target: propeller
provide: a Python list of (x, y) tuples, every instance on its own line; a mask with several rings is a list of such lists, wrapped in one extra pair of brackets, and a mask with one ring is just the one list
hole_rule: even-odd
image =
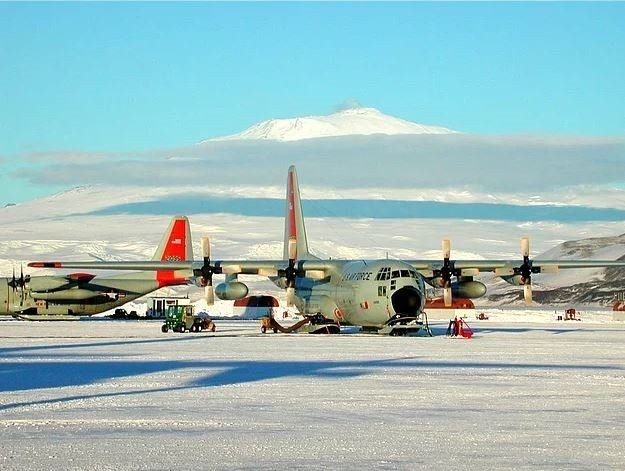
[(13, 290), (13, 292), (14, 294), (17, 287), (17, 281), (15, 275), (15, 268), (13, 265), (13, 270), (12, 281), (8, 283), (12, 288)]
[(449, 239), (443, 239), (442, 243), (443, 265), (440, 271), (441, 282), (444, 292), (443, 299), (444, 297), (444, 305), (449, 308), (452, 304), (452, 298), (451, 279), (454, 272), (454, 268), (453, 263), (450, 259), (451, 249), (451, 244)]
[(287, 306), (290, 307), (294, 305), (296, 296), (295, 291), (296, 278), (298, 274), (298, 272), (295, 267), (296, 263), (297, 247), (297, 242), (295, 238), (290, 238), (288, 242), (288, 254), (289, 258), (288, 263), (288, 267), (282, 270), (279, 270), (278, 274), (286, 279), (286, 292)]
[(523, 261), (522, 265), (518, 269), (518, 271), (521, 276), (521, 281), (524, 287), (524, 298), (526, 304), (532, 304), (532, 295), (531, 276), (533, 269), (532, 262), (529, 257), (529, 237), (521, 237), (521, 252), (523, 257)]
[(30, 277), (28, 274), (25, 278), (23, 271), (23, 265), (20, 265), (20, 277), (16, 279), (15, 267), (13, 267), (12, 279), (7, 284), (12, 287), (13, 294), (15, 295), (15, 293), (19, 286), (20, 292), (20, 305), (24, 305), (23, 304), (25, 297), (25, 289), (26, 283), (30, 281)]
[(211, 264), (210, 257), (211, 253), (210, 242), (208, 235), (201, 238), (201, 246), (203, 258), (203, 264), (200, 271), (202, 277), (202, 281), (205, 287), (205, 298), (208, 306), (214, 305), (214, 291), (212, 279), (213, 275), (222, 273), (222, 269)]

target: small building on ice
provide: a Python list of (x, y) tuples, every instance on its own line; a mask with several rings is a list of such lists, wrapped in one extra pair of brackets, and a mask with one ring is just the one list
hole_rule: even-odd
[(149, 297), (147, 301), (147, 307), (146, 316), (150, 318), (164, 318), (168, 307), (178, 305), (189, 305), (191, 300), (187, 297), (177, 297), (173, 296), (163, 297)]
[(277, 312), (279, 308), (279, 304), (277, 299), (271, 296), (265, 295), (260, 296), (250, 296), (234, 301), (233, 310), (233, 315), (237, 317), (251, 319), (255, 319), (271, 315), (277, 316)]

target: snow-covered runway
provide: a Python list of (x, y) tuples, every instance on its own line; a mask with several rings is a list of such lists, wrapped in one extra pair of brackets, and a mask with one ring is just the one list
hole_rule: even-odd
[(625, 468), (625, 325), (613, 322), (592, 323), (587, 321), (572, 323), (472, 322), (476, 334), (472, 340), (450, 340), (443, 335), (446, 324), (436, 323), (434, 338), (395, 338), (361, 335), (326, 336), (260, 334), (257, 321), (219, 321), (216, 334), (161, 334), (158, 322), (92, 321), (36, 323), (0, 321), (0, 468), (4, 470), (39, 469), (586, 469), (621, 469)]

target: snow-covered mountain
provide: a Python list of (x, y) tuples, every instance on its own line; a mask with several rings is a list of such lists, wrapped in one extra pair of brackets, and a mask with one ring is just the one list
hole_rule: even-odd
[(346, 109), (326, 116), (310, 116), (286, 119), (274, 119), (261, 122), (254, 125), (240, 133), (206, 140), (200, 143), (216, 141), (233, 140), (260, 140), (293, 141), (324, 137), (382, 134), (389, 135), (412, 134), (453, 134), (455, 131), (442, 127), (418, 124), (387, 115), (374, 108), (363, 108)]

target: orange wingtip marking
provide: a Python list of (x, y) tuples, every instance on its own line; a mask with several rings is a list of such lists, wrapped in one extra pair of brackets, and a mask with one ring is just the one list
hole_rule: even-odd
[(61, 268), (63, 263), (59, 262), (31, 262), (26, 265), (30, 267), (43, 268)]

